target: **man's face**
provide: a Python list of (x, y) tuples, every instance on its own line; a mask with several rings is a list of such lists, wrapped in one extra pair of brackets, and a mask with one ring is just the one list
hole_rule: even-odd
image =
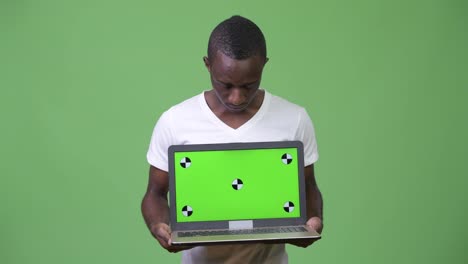
[(205, 57), (204, 59), (206, 67), (209, 69), (213, 89), (220, 103), (230, 112), (241, 112), (247, 109), (254, 100), (260, 85), (263, 68), (267, 60), (260, 56), (255, 56), (240, 60), (233, 59), (218, 51), (214, 58), (209, 59)]

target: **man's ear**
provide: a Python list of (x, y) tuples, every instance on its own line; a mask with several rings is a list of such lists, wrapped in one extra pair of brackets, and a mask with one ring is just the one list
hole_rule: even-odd
[(203, 59), (205, 66), (210, 73), (210, 67), (211, 67), (209, 59), (207, 56), (204, 56)]

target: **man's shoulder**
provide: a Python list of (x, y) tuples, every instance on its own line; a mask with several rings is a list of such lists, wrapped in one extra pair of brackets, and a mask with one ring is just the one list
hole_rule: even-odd
[(293, 111), (295, 112), (300, 111), (304, 111), (304, 107), (303, 107), (284, 98), (270, 93), (270, 103), (273, 109), (276, 109), (280, 111)]
[(167, 110), (167, 112), (171, 112), (188, 111), (192, 110), (200, 106), (200, 97), (203, 96), (203, 93), (199, 94), (198, 94), (187, 99), (174, 105)]

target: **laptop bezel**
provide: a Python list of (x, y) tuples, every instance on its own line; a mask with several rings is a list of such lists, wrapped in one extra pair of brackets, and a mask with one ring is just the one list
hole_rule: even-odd
[[(173, 145), (169, 147), (168, 152), (169, 169), (168, 173), (169, 177), (169, 202), (170, 220), (171, 230), (176, 231), (206, 229), (229, 229), (229, 222), (236, 221), (252, 221), (254, 227), (284, 226), (287, 225), (303, 225), (306, 221), (306, 198), (305, 187), (304, 164), (304, 158), (303, 143), (300, 141), (271, 141), (269, 142), (253, 142), (231, 143), (209, 144), (199, 144)], [(226, 150), (270, 149), (279, 149), (281, 148), (296, 148), (298, 155), (298, 176), (300, 204), (300, 216), (291, 218), (246, 219), (210, 221), (188, 222), (177, 222), (176, 203), (175, 165), (174, 156), (175, 152), (207, 151)]]

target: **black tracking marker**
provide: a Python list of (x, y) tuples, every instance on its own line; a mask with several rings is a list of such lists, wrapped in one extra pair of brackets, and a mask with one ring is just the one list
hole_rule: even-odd
[(180, 164), (183, 168), (187, 168), (191, 166), (191, 162), (190, 158), (186, 157), (185, 157), (181, 159)]
[(242, 180), (238, 179), (235, 179), (232, 183), (232, 188), (233, 186), (234, 190), (239, 190), (243, 187), (243, 183)]
[(294, 204), (291, 202), (289, 201), (285, 203), (283, 207), (284, 209), (287, 213), (291, 213), (294, 209)]
[(187, 205), (183, 207), (182, 210), (183, 215), (187, 217), (191, 216), (193, 213), (193, 209), (189, 206)]
[(291, 155), (287, 153), (283, 154), (281, 158), (283, 163), (287, 165), (291, 163), (292, 161), (293, 160)]

